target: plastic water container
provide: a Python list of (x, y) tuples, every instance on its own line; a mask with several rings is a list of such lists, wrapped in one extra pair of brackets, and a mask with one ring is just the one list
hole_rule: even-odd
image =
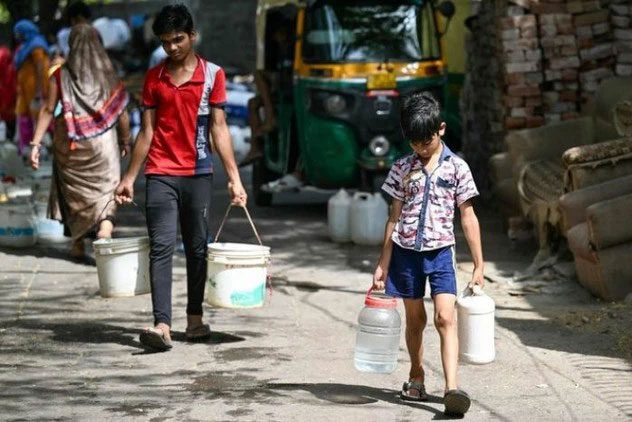
[(37, 241), (38, 244), (46, 245), (69, 242), (70, 238), (64, 236), (64, 225), (59, 221), (47, 218), (47, 209), (48, 205), (46, 202), (36, 201), (35, 206)]
[(226, 308), (252, 308), (264, 306), (266, 294), (267, 268), (270, 258), (270, 247), (252, 244), (232, 243), (210, 243), (208, 247), (208, 277), (206, 302), (212, 306)]
[(399, 349), (401, 325), (400, 316), (396, 308), (397, 304), (397, 299), (381, 294), (373, 295), (370, 289), (365, 299), (365, 306), (359, 314), (354, 360), (355, 368), (361, 372), (390, 373), (396, 369)]
[(0, 204), (0, 246), (4, 246), (20, 248), (33, 246), (37, 242), (36, 221), (34, 211), (30, 203), (20, 203), (14, 204), (8, 203)]
[(0, 142), (5, 142), (7, 137), (7, 126), (5, 121), (1, 120), (0, 121)]
[(345, 189), (340, 189), (337, 193), (330, 198), (328, 202), (328, 226), (330, 238), (335, 242), (347, 242), (351, 241), (350, 222), (350, 217), (351, 197)]
[(108, 239), (99, 239), (93, 243), (101, 297), (125, 297), (150, 293), (149, 252), (149, 237), (139, 237)]
[(484, 364), (492, 362), (495, 358), (494, 330), (495, 324), (494, 314), (495, 312), (495, 304), (492, 298), (486, 295), (479, 286), (474, 286), (473, 290), (468, 288), (461, 292), (457, 298), (458, 333), (459, 345), (459, 356), (462, 361), (474, 364)]
[(379, 245), (383, 242), (385, 225), (388, 215), (388, 206), (382, 197), (379, 193), (373, 194), (362, 192), (357, 192), (353, 197), (350, 209), (350, 222), (351, 238), (354, 243), (361, 245)]

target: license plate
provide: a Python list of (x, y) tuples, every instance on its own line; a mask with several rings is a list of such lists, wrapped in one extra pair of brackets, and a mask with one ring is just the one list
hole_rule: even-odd
[(396, 77), (394, 73), (382, 73), (369, 75), (367, 79), (367, 89), (371, 90), (380, 89), (392, 89), (396, 88)]

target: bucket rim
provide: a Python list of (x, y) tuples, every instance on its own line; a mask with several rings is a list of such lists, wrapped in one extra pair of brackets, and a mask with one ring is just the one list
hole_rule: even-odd
[(119, 238), (99, 239), (93, 242), (93, 247), (98, 248), (105, 248), (120, 247), (138, 245), (142, 245), (149, 244), (149, 236), (138, 236), (136, 237)]
[(254, 244), (245, 243), (227, 242), (211, 242), (207, 246), (209, 253), (213, 252), (218, 253), (244, 253), (248, 254), (259, 253), (270, 253), (270, 248), (269, 246)]

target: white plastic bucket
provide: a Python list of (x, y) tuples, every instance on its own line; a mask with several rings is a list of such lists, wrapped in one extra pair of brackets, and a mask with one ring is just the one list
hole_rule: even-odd
[(126, 297), (143, 294), (150, 293), (149, 260), (149, 237), (134, 237), (132, 238), (106, 239), (97, 240), (93, 244), (99, 281), (101, 297)]
[(265, 246), (237, 243), (210, 243), (208, 247), (208, 262), (207, 303), (213, 306), (227, 308), (251, 308), (264, 306), (266, 293), (267, 268), (270, 258), (270, 248)]
[(239, 243), (221, 243), (217, 241), (232, 206), (229, 206), (217, 234), (214, 242), (208, 245), (208, 260), (206, 295), (206, 302), (212, 306), (226, 308), (256, 308), (264, 305), (266, 294), (267, 268), (270, 261), (270, 248), (262, 245), (259, 236), (246, 208), (243, 208), (256, 236), (259, 241), (260, 245)]

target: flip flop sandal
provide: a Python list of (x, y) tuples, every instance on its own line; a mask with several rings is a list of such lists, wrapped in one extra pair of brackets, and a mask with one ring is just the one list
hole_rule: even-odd
[(209, 324), (202, 324), (204, 325), (199, 325), (191, 328), (187, 327), (185, 331), (185, 336), (186, 340), (191, 342), (198, 341), (208, 340), (211, 336), (211, 330)]
[(458, 389), (453, 389), (455, 390), (450, 390), (445, 393), (444, 398), (445, 412), (446, 414), (461, 415), (465, 414), (469, 409), (471, 404), (471, 400), (469, 396), (465, 391)]
[(156, 328), (146, 328), (140, 335), (140, 343), (147, 348), (151, 350), (161, 351), (165, 351), (170, 350), (173, 346), (170, 340), (166, 339), (163, 332), (155, 329)]
[[(400, 395), (401, 399), (407, 401), (424, 401), (428, 400), (424, 384), (420, 382), (416, 381), (409, 381), (404, 383)], [(417, 392), (413, 394), (412, 391)]]

